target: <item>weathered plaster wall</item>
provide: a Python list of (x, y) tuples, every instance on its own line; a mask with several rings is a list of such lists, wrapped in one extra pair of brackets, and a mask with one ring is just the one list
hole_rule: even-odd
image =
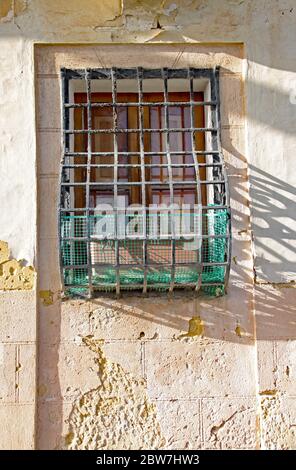
[[(238, 447), (295, 448), (295, 292), (291, 281), (295, 280), (295, 179), (296, 61), (294, 52), (296, 11), (294, 0), (204, 0), (148, 1), (112, 0), (96, 2), (21, 0), (1, 0), (0, 5), (0, 164), (1, 184), (0, 239), (9, 243), (12, 258), (39, 269), (38, 290), (2, 291), (1, 296), (1, 392), (0, 411), (6, 432), (2, 433), (0, 446), (4, 448), (57, 447), (71, 445), (78, 400), (99, 386), (97, 372), (92, 362), (96, 355), (82, 341), (81, 336), (93, 335), (106, 341), (102, 348), (108, 360), (135, 380), (146, 379), (148, 398), (155, 404), (162, 435), (170, 447)], [(59, 123), (50, 121), (50, 100), (40, 92), (47, 105), (46, 113), (37, 112), (45, 121), (41, 127), (50, 129), (36, 133), (35, 107), (34, 44), (39, 43), (147, 43), (145, 54), (153, 67), (156, 56), (165, 57), (170, 66), (186, 64), (192, 42), (244, 42), (244, 58), (236, 72), (244, 76), (245, 88), (238, 94), (244, 101), (233, 113), (224, 115), (224, 146), (231, 182), (235, 224), (233, 276), (227, 298), (210, 300), (128, 299), (118, 303), (101, 298), (96, 303), (60, 302), (60, 284), (56, 272), (56, 215), (52, 209), (56, 202), (56, 165), (50, 166), (58, 149), (50, 145), (49, 133), (58, 134)], [(200, 58), (206, 63), (222, 62), (225, 69), (231, 70), (236, 48), (227, 57), (213, 45), (201, 52)], [(37, 317), (39, 325), (38, 424), (35, 428), (35, 364), (37, 339), (36, 326)], [(178, 338), (188, 330), (189, 319), (197, 316), (201, 317), (203, 337)], [(99, 54), (95, 49), (92, 60), (96, 65), (108, 64), (108, 53)], [(252, 285), (251, 233), (254, 240), (253, 248), (256, 286)], [(47, 68), (63, 62), (63, 49)], [(249, 201), (252, 215), (251, 232), (248, 221)], [(84, 61), (82, 52), (79, 66), (88, 66), (89, 59)], [(179, 43), (170, 53), (166, 43)], [(37, 209), (37, 180), (39, 185), (39, 217)], [(37, 218), (39, 255), (37, 260)], [(250, 171), (250, 187), (245, 179)], [(155, 52), (149, 54), (149, 43)], [(225, 93), (233, 87), (226, 85)]]

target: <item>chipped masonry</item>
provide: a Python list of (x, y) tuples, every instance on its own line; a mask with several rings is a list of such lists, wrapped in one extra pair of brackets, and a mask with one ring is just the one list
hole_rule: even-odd
[(85, 393), (76, 400), (69, 417), (69, 431), (65, 438), (65, 446), (72, 450), (85, 449), (158, 449), (163, 447), (165, 443), (157, 418), (155, 405), (149, 401), (146, 391), (146, 384), (144, 379), (137, 379), (127, 372), (118, 364), (110, 362), (106, 357), (102, 349), (103, 341), (94, 339), (91, 335), (83, 338), (84, 344), (96, 354), (94, 361), (98, 367), (98, 377), (101, 383), (98, 387)]
[(22, 261), (18, 261), (14, 259), (10, 259), (10, 252), (9, 247), (7, 242), (0, 241), (0, 290), (31, 290), (34, 286), (36, 273), (32, 266), (23, 266)]

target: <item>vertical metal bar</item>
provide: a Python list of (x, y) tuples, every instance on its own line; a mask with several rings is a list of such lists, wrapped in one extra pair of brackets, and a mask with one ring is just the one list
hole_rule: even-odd
[(116, 108), (117, 98), (117, 85), (116, 68), (111, 68), (112, 94), (113, 123), (114, 135), (113, 133), (114, 169), (114, 179), (113, 183), (114, 189), (114, 204), (115, 210), (114, 214), (115, 220), (115, 255), (116, 261), (115, 265), (116, 273), (116, 294), (120, 296), (120, 272), (119, 268), (120, 264), (119, 255), (119, 247), (118, 220), (118, 212), (119, 208), (118, 201), (118, 143), (117, 139), (118, 119), (117, 106)]
[(137, 68), (138, 92), (138, 97), (139, 105), (138, 110), (140, 135), (139, 133), (140, 143), (140, 154), (141, 176), (141, 182), (142, 206), (143, 210), (142, 214), (143, 220), (143, 231), (144, 235), (143, 246), (143, 262), (144, 268), (143, 289), (143, 293), (147, 293), (147, 222), (146, 197), (145, 174), (145, 163), (144, 140), (144, 136), (143, 129), (144, 125), (143, 116), (143, 108), (142, 104), (143, 100), (143, 73), (142, 68)]
[(63, 212), (61, 211), (61, 207), (65, 208), (64, 205), (64, 197), (65, 187), (61, 185), (63, 178), (64, 167), (65, 159), (65, 155), (69, 150), (69, 135), (64, 132), (69, 128), (69, 109), (65, 106), (69, 101), (69, 81), (67, 77), (66, 70), (62, 68), (61, 72), (62, 88), (62, 128), (63, 132), (62, 137), (62, 152), (60, 166), (59, 182), (60, 194), (60, 199), (58, 209), (58, 223), (59, 245), (59, 252), (60, 270), (62, 291), (65, 288), (64, 281), (63, 263), (62, 254), (62, 223), (61, 219)]
[(174, 193), (173, 184), (172, 167), (170, 149), (169, 119), (168, 94), (168, 72), (167, 68), (162, 68), (162, 74), (164, 85), (164, 123), (166, 142), (166, 153), (168, 168), (169, 187), (170, 195), (170, 209), (171, 225), (172, 237), (171, 244), (172, 242), (171, 253), (172, 257), (171, 270), (171, 280), (169, 289), (169, 293), (173, 291), (175, 282), (176, 256), (176, 244), (175, 229), (174, 206)]
[(87, 93), (87, 150), (86, 183), (85, 189), (86, 191), (86, 212), (87, 234), (87, 255), (88, 263), (89, 293), (89, 297), (92, 297), (93, 292), (92, 275), (92, 265), (91, 250), (90, 217), (90, 184), (91, 170), (92, 148), (92, 135), (90, 131), (92, 130), (92, 119), (91, 96), (91, 89), (90, 70), (87, 69), (85, 72), (86, 87)]
[[(220, 161), (221, 173), (213, 173), (212, 180), (216, 186), (214, 204), (223, 204), (226, 208), (228, 216), (225, 238), (227, 242), (225, 249), (226, 260), (225, 265), (224, 287), (226, 291), (230, 271), (231, 255), (231, 226), (229, 185), (222, 152), (220, 126), (219, 79), (219, 69), (207, 70), (206, 76), (210, 79), (211, 97), (210, 102), (216, 104), (212, 105), (210, 114), (212, 143), (213, 159), (213, 169)], [(72, 207), (73, 202), (69, 204), (74, 195), (66, 193), (66, 186), (65, 182), (67, 178), (66, 169), (66, 156), (70, 154), (71, 141), (70, 141), (69, 80), (76, 77), (77, 71), (61, 70), (62, 90), (63, 152), (61, 159), (60, 184), (60, 200), (58, 210), (58, 227), (60, 242), (60, 260), (61, 278), (64, 288), (64, 273), (62, 244), (63, 240), (62, 225), (62, 214), (79, 209)], [(91, 78), (106, 78), (106, 74), (100, 76), (94, 76), (92, 70), (80, 71), (80, 78), (85, 79), (87, 92), (86, 114), (87, 118), (86, 132), (87, 136), (87, 147), (86, 180), (85, 184), (86, 194), (85, 212), (87, 227), (87, 234), (86, 238), (88, 262), (87, 266), (89, 281), (89, 295), (91, 296), (95, 288), (93, 284), (91, 250), (91, 224), (90, 189), (93, 184), (91, 180), (92, 146), (92, 114), (91, 91)], [(141, 68), (133, 69), (133, 77), (138, 79), (138, 103), (139, 129), (137, 130), (139, 137), (139, 148), (141, 175), (141, 188), (143, 213), (143, 228), (144, 234), (142, 247), (144, 276), (143, 293), (147, 291), (147, 275), (148, 271), (147, 256), (147, 199), (146, 188), (151, 182), (146, 180), (145, 166), (144, 129), (144, 121), (143, 78), (145, 74), (145, 70)], [(176, 235), (174, 197), (174, 185), (172, 167), (170, 141), (169, 110), (171, 104), (168, 100), (168, 80), (170, 71), (163, 69), (158, 71), (164, 82), (164, 123), (159, 130), (165, 134), (166, 151), (162, 152), (167, 158), (167, 166), (170, 196), (171, 234), (172, 244), (171, 249), (172, 259), (170, 264), (171, 268), (170, 292), (174, 291), (176, 275)], [(116, 281), (116, 293), (120, 295), (120, 271), (118, 222), (118, 188), (119, 184), (118, 167), (119, 160), (118, 134), (117, 91), (117, 81), (121, 72), (114, 68), (108, 70), (108, 76), (112, 81), (112, 94), (113, 126), (114, 150), (112, 154), (114, 158), (114, 199), (115, 217)], [(202, 202), (202, 194), (201, 187), (205, 182), (200, 180), (200, 165), (198, 158), (200, 151), (196, 148), (194, 103), (194, 79), (197, 75), (194, 68), (187, 70), (176, 70), (174, 76), (182, 78), (188, 77), (190, 82), (190, 108), (192, 152), (196, 177), (197, 193), (200, 204)], [(205, 265), (202, 255), (202, 248), (198, 253), (197, 268), (199, 275), (195, 289), (199, 290), (202, 285), (202, 270)], [(225, 183), (218, 187), (222, 173)], [(204, 236), (205, 240), (209, 238), (210, 234)], [(73, 184), (70, 178), (68, 186)], [(134, 132), (133, 128), (125, 131)], [(203, 223), (202, 219), (199, 227), (202, 227)], [(75, 268), (73, 264), (69, 266)]]
[[(196, 148), (195, 131), (190, 131), (191, 139), (192, 153), (193, 157), (196, 176), (197, 190), (198, 204), (200, 208), (202, 205), (202, 195), (200, 179), (200, 175), (198, 158), (196, 152)], [(191, 128), (195, 128), (195, 116), (193, 104), (194, 98), (194, 75), (191, 68), (188, 71), (189, 78), (190, 94), (190, 116)], [(197, 266), (198, 278), (195, 291), (199, 291), (201, 286), (202, 281), (203, 265), (203, 253), (202, 255), (203, 247), (203, 240), (204, 239), (200, 238), (200, 245), (197, 254)], [(201, 207), (198, 216), (200, 219), (198, 226), (201, 233), (198, 235), (202, 236), (203, 232), (203, 215)]]
[(231, 264), (231, 250), (232, 246), (231, 241), (231, 216), (230, 197), (229, 184), (227, 172), (225, 167), (225, 163), (222, 152), (221, 135), (220, 103), (219, 82), (219, 67), (216, 67), (213, 71), (213, 82), (211, 88), (211, 99), (215, 99), (217, 103), (213, 112), (215, 113), (213, 117), (214, 121), (213, 125), (217, 128), (217, 137), (216, 148), (213, 150), (219, 150), (220, 160), (222, 164), (221, 171), (225, 182), (224, 185), (224, 191), (222, 204), (226, 205), (228, 207), (227, 216), (228, 216), (226, 237), (227, 243), (227, 265), (224, 278), (224, 288), (226, 293), (226, 291), (229, 280)]

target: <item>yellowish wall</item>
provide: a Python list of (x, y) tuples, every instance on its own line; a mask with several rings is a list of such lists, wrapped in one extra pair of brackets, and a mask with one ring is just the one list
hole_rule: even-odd
[[(0, 162), (1, 184), (0, 239), (9, 243), (12, 259), (21, 260), (20, 267), (33, 265), (37, 272), (37, 289), (0, 292), (1, 327), (0, 332), (0, 410), (3, 426), (0, 441), (1, 448), (48, 448), (100, 446), (115, 447), (228, 448), (295, 448), (295, 288), (295, 256), (293, 232), (295, 212), (294, 169), (296, 109), (290, 98), (295, 82), (296, 63), (293, 51), (296, 12), (291, 1), (178, 1), (172, 2), (136, 1), (78, 1), (2, 0), (0, 7), (0, 57), (1, 63)], [(57, 181), (59, 154), (59, 87), (57, 73), (61, 65), (76, 66), (140, 65), (186, 66), (193, 63), (199, 66), (222, 65), (222, 141), (230, 178), (234, 223), (234, 260), (229, 292), (225, 298), (209, 299), (178, 295), (170, 301), (164, 296), (143, 299), (130, 296), (119, 301), (101, 297), (91, 302), (61, 301), (57, 254), (56, 223)], [(122, 419), (145, 430), (138, 443), (130, 433), (121, 441), (122, 421), (117, 410), (123, 405)], [(181, 337), (188, 329), (189, 320), (196, 317), (199, 335), (192, 338)], [(36, 43), (64, 43), (61, 47), (36, 47)], [(93, 43), (91, 47), (81, 46), (70, 49), (67, 43)], [(253, 225), (249, 226), (249, 201)], [(90, 334), (104, 343), (87, 339)], [(134, 43), (133, 47), (119, 43)]]

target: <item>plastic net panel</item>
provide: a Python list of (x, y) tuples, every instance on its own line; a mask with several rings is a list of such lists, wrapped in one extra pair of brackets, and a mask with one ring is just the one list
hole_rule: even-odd
[[(196, 267), (199, 257), (200, 249), (202, 260), (201, 287), (206, 293), (215, 294), (220, 289), (223, 293), (225, 274), (225, 266), (218, 263), (224, 263), (227, 257), (228, 240), (227, 233), (229, 216), (227, 210), (217, 210), (213, 208), (203, 215), (203, 242), (200, 247), (191, 246), (194, 240), (180, 239), (175, 240), (175, 268), (172, 270), (172, 239), (147, 240), (147, 267), (146, 274), (143, 266), (144, 252), (144, 239), (127, 239), (118, 241), (119, 269), (119, 280), (121, 289), (142, 289), (145, 276), (148, 289), (167, 290), (173, 281), (176, 287), (187, 285), (194, 287), (199, 281), (199, 273)], [(74, 288), (86, 286), (89, 282), (89, 274), (88, 267), (91, 266), (93, 286), (99, 290), (114, 290), (117, 282), (116, 255), (116, 241), (112, 239), (97, 240), (95, 229), (98, 217), (89, 218), (81, 216), (62, 216), (62, 232), (65, 237), (62, 241), (61, 246), (62, 261), (64, 268), (65, 286)], [(90, 235), (90, 256), (88, 253), (87, 240), (66, 240), (65, 238), (73, 236), (82, 237), (89, 231)], [(90, 225), (89, 230), (86, 223)]]
[[(219, 68), (156, 69), (115, 67), (86, 69), (61, 69), (62, 97), (63, 155), (61, 166), (59, 220), (61, 274), (67, 291), (74, 294), (86, 293), (91, 297), (95, 291), (115, 291), (139, 289), (144, 293), (150, 290), (170, 290), (187, 287), (213, 295), (222, 295), (229, 278), (231, 254), (230, 200), (227, 176), (221, 149), (219, 99)], [(156, 213), (150, 213), (151, 206), (157, 206)], [(101, 209), (102, 205), (110, 207), (106, 211)], [(163, 206), (171, 208), (160, 211)], [(122, 210), (122, 200), (126, 210)]]

